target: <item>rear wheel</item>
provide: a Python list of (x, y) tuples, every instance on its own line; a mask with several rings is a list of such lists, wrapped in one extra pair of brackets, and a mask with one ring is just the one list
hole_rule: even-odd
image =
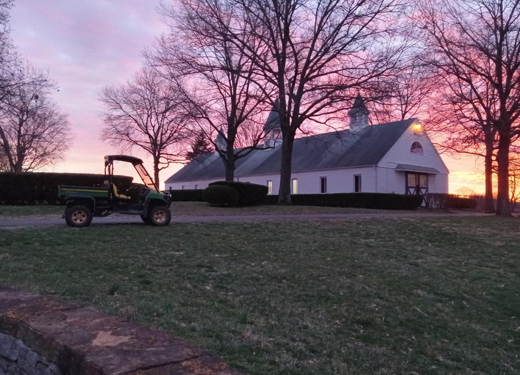
[(66, 222), (69, 226), (74, 227), (80, 228), (81, 227), (85, 227), (91, 224), (92, 218), (92, 212), (90, 208), (84, 205), (75, 205), (67, 208), (65, 212), (65, 218)]
[(149, 222), (155, 226), (165, 226), (169, 224), (171, 220), (171, 213), (168, 207), (164, 206), (156, 206), (149, 211), (148, 218)]

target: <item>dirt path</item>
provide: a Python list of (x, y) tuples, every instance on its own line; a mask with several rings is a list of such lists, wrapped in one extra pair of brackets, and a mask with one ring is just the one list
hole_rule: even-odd
[[(320, 214), (298, 215), (285, 214), (275, 215), (262, 215), (210, 216), (180, 216), (172, 218), (172, 223), (190, 223), (219, 222), (245, 222), (262, 221), (285, 220), (337, 220), (360, 219), (371, 219), (418, 218), (426, 218), (464, 216), (492, 216), (494, 215), (471, 212), (436, 213), (418, 212), (396, 212), (392, 211), (387, 213), (376, 213), (372, 214), (366, 213), (338, 214)], [(47, 226), (66, 226), (64, 219), (58, 218), (46, 219), (18, 219), (8, 220), (0, 219), (0, 228), (46, 227)], [(93, 219), (92, 225), (138, 224), (145, 225), (138, 216), (122, 216), (98, 217)]]

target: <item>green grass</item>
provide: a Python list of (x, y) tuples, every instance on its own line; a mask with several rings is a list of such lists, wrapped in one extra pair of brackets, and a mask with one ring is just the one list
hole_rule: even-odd
[(244, 224), (175, 224), (163, 229), (141, 225), (97, 226), (82, 230), (67, 228), (0, 230), (0, 283), (82, 302), (193, 341), (225, 359), (238, 369), (251, 374), (327, 375), (332, 374), (519, 374), (520, 363), (520, 221), (491, 218), (386, 219), (385, 220), (273, 222)]

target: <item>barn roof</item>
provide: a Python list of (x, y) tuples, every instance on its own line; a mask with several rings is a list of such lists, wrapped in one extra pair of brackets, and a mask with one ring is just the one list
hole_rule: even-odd
[[(334, 169), (377, 165), (384, 156), (401, 136), (416, 119), (411, 119), (366, 127), (357, 133), (352, 133), (348, 130), (327, 133), (296, 139), (293, 146), (292, 169), (293, 173), (317, 170)], [(280, 174), (281, 160), (281, 146), (262, 150), (256, 150), (236, 162), (235, 177), (244, 177), (258, 175)], [(225, 174), (224, 164), (217, 153), (203, 155), (192, 161), (168, 179), (165, 183), (219, 179), (224, 178)]]

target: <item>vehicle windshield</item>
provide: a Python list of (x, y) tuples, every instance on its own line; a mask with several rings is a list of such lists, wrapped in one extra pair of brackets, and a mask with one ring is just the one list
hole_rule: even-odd
[(143, 182), (149, 189), (153, 190), (158, 191), (158, 190), (154, 183), (152, 179), (142, 164), (137, 164), (136, 163), (135, 168), (137, 172), (141, 178)]

